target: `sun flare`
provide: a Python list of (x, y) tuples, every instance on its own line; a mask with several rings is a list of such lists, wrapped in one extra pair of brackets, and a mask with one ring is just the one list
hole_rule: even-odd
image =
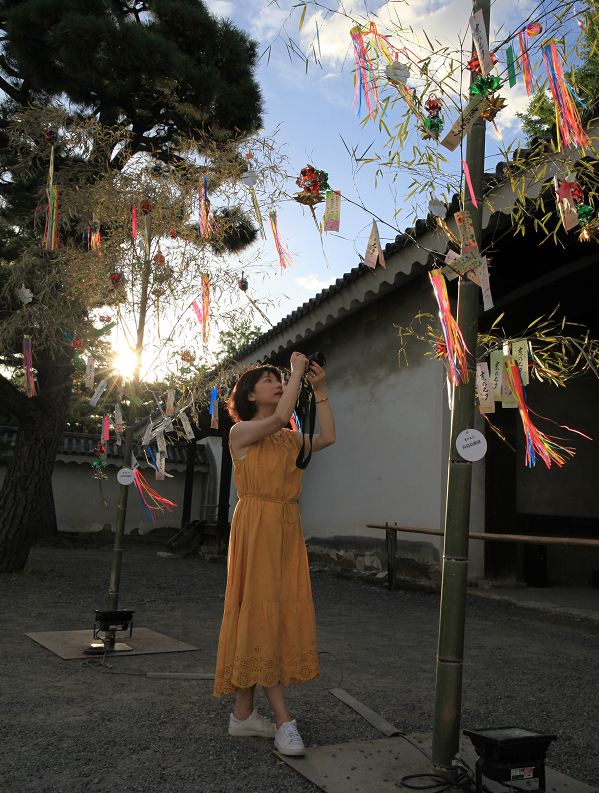
[(115, 360), (115, 365), (119, 373), (126, 378), (130, 378), (133, 374), (136, 363), (136, 356), (134, 352), (130, 350), (128, 346), (124, 345), (119, 345), (117, 352), (117, 356)]

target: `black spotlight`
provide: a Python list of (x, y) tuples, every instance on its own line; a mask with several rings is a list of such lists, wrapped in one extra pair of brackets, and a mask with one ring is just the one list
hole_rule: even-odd
[(545, 793), (546, 788), (545, 775), (545, 756), (550, 743), (558, 737), (552, 734), (545, 734), (517, 727), (498, 727), (473, 730), (463, 730), (463, 734), (469, 737), (478, 755), (475, 768), (476, 772), (476, 793), (482, 793), (482, 777), (501, 783), (510, 783), (520, 780), (539, 779), (538, 793)]
[[(116, 632), (122, 632), (129, 631), (127, 638), (132, 636), (134, 610), (120, 609), (122, 610), (95, 610), (95, 619), (93, 631), (93, 641), (90, 647), (84, 650), (84, 654), (97, 655), (108, 653), (130, 651), (134, 649), (125, 643), (116, 643), (115, 638)], [(98, 636), (98, 632), (104, 632), (104, 638)]]

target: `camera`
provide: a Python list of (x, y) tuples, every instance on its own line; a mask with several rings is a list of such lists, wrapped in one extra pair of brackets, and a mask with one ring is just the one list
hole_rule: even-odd
[(319, 352), (316, 352), (311, 355), (307, 357), (310, 362), (314, 362), (321, 367), (324, 367), (326, 364), (326, 359), (323, 353)]

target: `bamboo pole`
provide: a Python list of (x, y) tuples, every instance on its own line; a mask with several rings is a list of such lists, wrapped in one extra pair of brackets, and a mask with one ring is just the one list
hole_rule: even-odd
[[(467, 590), (468, 554), (472, 465), (460, 457), (456, 449), (456, 439), (462, 431), (473, 427), (475, 395), (475, 372), (471, 369), (469, 382), (457, 385), (453, 389), (450, 456), (448, 471), (444, 550), (437, 659), (432, 750), (432, 766), (448, 774), (455, 770), (455, 760), (459, 750), (466, 594)], [(485, 121), (479, 118), (467, 137), (466, 156), (478, 209), (473, 206), (468, 189), (464, 187), (464, 207), (471, 215), (477, 242), (481, 246), (485, 141)], [(469, 352), (469, 366), (473, 367), (477, 347), (478, 325), (479, 287), (467, 278), (459, 277), (457, 322)], [(487, 35), (490, 29), (490, 0), (473, 0), (473, 14), (481, 8)], [(473, 72), (472, 81), (478, 77)]]

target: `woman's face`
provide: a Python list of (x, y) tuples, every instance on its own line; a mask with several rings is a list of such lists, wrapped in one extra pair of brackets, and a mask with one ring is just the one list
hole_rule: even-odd
[(283, 385), (273, 372), (265, 371), (256, 384), (253, 391), (249, 393), (248, 399), (257, 403), (259, 407), (276, 407), (280, 399), (283, 392)]

